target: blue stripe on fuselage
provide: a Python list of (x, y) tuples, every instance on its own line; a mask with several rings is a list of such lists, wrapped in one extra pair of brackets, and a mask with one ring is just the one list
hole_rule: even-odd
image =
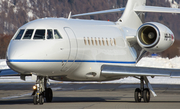
[(95, 63), (115, 63), (119, 64), (117, 63), (122, 64), (134, 64), (137, 62), (133, 61), (132, 62), (124, 61), (112, 61), (98, 60), (74, 60), (76, 61), (72, 60), (19, 60), (13, 59), (15, 60), (9, 60), (6, 62), (80, 62)]

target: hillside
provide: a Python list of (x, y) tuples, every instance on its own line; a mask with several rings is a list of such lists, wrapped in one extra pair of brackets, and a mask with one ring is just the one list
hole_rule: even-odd
[[(19, 27), (26, 23), (35, 19), (37, 19), (47, 17), (65, 17), (67, 18), (70, 11), (74, 14), (82, 13), (95, 11), (104, 10), (116, 8), (125, 7), (127, 0), (0, 0), (0, 25), (1, 23), (0, 30), (0, 47), (0, 58), (5, 58), (5, 53), (10, 37), (16, 32)], [(167, 14), (151, 13), (147, 13), (146, 16), (145, 22), (152, 21), (159, 22), (169, 27), (174, 33), (176, 37), (176, 39), (180, 39), (180, 23), (176, 23), (180, 21), (180, 15), (174, 14)], [(176, 8), (180, 7), (180, 0), (147, 0), (147, 5), (155, 6), (159, 6), (172, 7)], [(114, 13), (116, 14), (97, 15), (84, 17), (80, 17), (83, 18), (87, 19), (104, 20), (117, 21), (121, 16), (122, 13)]]

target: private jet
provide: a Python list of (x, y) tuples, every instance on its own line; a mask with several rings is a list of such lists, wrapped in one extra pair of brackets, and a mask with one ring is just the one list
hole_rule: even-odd
[[(52, 90), (48, 84), (49, 79), (60, 81), (84, 81), (82, 82), (91, 81), (96, 81), (98, 82), (122, 79), (128, 77), (133, 77), (140, 80), (140, 87), (135, 89), (134, 94), (135, 102), (142, 102), (140, 101), (149, 102), (150, 100), (150, 91), (155, 97), (156, 95), (147, 77), (153, 77), (157, 76), (168, 77), (180, 77), (180, 69), (169, 69), (141, 67), (137, 67), (136, 64), (143, 56), (147, 52), (157, 53), (166, 50), (174, 43), (175, 37), (172, 31), (166, 26), (157, 22), (144, 22), (145, 15), (147, 12), (162, 13), (180, 13), (180, 9), (166, 7), (146, 6), (146, 0), (128, 0), (125, 8), (121, 8), (73, 15), (70, 13), (68, 18), (43, 18), (32, 21), (20, 27), (11, 40), (8, 47), (6, 59), (7, 60), (7, 64), (12, 70), (20, 75), (21, 79), (25, 79), (25, 76), (30, 75), (36, 80), (35, 86), (33, 86), (33, 104), (42, 104), (45, 102), (51, 102), (53, 98), (53, 94)], [(79, 19), (75, 17), (101, 14), (116, 13), (119, 12), (123, 12), (122, 16), (116, 22), (95, 20)]]

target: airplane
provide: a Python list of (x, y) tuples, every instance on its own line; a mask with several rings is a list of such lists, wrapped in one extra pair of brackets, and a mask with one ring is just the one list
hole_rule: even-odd
[[(161, 52), (167, 49), (174, 43), (175, 37), (172, 31), (164, 25), (157, 22), (144, 22), (144, 18), (146, 12), (167, 13), (180, 13), (180, 9), (166, 7), (146, 6), (146, 0), (128, 0), (125, 8), (112, 9), (108, 10), (72, 15), (70, 13), (68, 18), (43, 18), (32, 21), (20, 27), (11, 40), (8, 46), (6, 60), (8, 65), (13, 71), (17, 72), (21, 79), (25, 79), (25, 76), (30, 75), (36, 80), (35, 86), (33, 86), (33, 104), (42, 104), (45, 102), (51, 102), (53, 98), (53, 93), (48, 84), (49, 79), (60, 81), (99, 81), (97, 82), (121, 79), (128, 77), (133, 77), (140, 80), (140, 87), (135, 89), (134, 94), (135, 103), (144, 100), (144, 102), (150, 102), (150, 91), (155, 96), (157, 96), (152, 87), (147, 77), (153, 77), (157, 76), (168, 77), (180, 77), (180, 69), (169, 69), (159, 68), (139, 67), (135, 65), (143, 56), (147, 52), (152, 52), (154, 53)], [(115, 22), (95, 20), (79, 19), (72, 19), (75, 17), (99, 14), (117, 13), (118, 12), (123, 12), (122, 17)], [(147, 88), (144, 87), (146, 83)]]

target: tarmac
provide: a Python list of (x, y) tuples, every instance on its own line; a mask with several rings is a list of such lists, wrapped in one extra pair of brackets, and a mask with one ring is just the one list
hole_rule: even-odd
[(143, 101), (137, 104), (134, 100), (134, 89), (140, 87), (140, 85), (138, 84), (115, 84), (105, 83), (101, 84), (101, 83), (84, 84), (70, 83), (71, 84), (63, 83), (53, 83), (52, 82), (51, 87), (53, 91), (53, 101), (50, 103), (46, 103), (46, 102), (42, 105), (34, 105), (33, 102), (33, 97), (31, 96), (32, 92), (32, 87), (35, 83), (0, 83), (0, 109), (35, 109), (179, 109), (180, 107), (180, 85), (158, 84), (154, 84), (152, 85), (155, 91), (158, 96), (157, 97), (153, 97), (151, 93), (151, 101), (148, 103), (144, 103)]

